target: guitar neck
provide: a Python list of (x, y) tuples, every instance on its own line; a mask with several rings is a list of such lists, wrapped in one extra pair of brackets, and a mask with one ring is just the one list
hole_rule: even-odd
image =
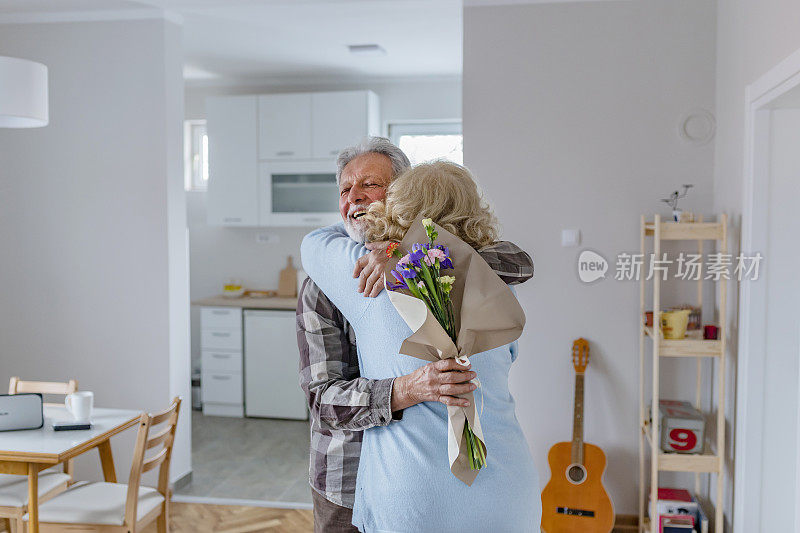
[(584, 386), (584, 375), (581, 373), (576, 373), (573, 424), (572, 453), (572, 462), (575, 464), (583, 464), (583, 457), (584, 451), (583, 440)]

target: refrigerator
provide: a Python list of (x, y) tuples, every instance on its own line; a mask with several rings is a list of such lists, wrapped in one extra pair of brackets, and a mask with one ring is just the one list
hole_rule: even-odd
[(299, 354), (295, 326), (295, 311), (263, 310), (244, 310), (244, 384), (245, 416), (250, 417), (261, 417), (306, 420), (307, 416), (307, 406), (305, 397), (299, 385)]

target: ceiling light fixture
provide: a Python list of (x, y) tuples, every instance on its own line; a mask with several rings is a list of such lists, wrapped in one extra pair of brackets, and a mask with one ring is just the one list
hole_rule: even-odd
[(0, 56), (0, 128), (29, 128), (46, 126), (49, 122), (48, 103), (48, 68), (43, 64), (23, 59)]
[(349, 51), (353, 54), (359, 55), (380, 56), (386, 55), (386, 50), (377, 44), (358, 44), (356, 45), (348, 45)]

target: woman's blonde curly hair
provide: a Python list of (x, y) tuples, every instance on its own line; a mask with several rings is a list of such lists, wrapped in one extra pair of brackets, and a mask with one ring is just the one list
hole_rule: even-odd
[(430, 218), (442, 227), (477, 249), (497, 241), (499, 232), (497, 219), (483, 199), (469, 170), (460, 165), (445, 160), (419, 164), (407, 170), (394, 180), (387, 189), (385, 201), (376, 201), (371, 204), (366, 214), (367, 222), (366, 241), (371, 242), (388, 240), (401, 241), (414, 220), (419, 217)]

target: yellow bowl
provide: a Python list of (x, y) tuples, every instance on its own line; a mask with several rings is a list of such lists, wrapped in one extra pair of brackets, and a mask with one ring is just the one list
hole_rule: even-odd
[(681, 339), (685, 338), (689, 315), (691, 311), (687, 309), (680, 310), (665, 312), (661, 312), (661, 328), (664, 339)]

